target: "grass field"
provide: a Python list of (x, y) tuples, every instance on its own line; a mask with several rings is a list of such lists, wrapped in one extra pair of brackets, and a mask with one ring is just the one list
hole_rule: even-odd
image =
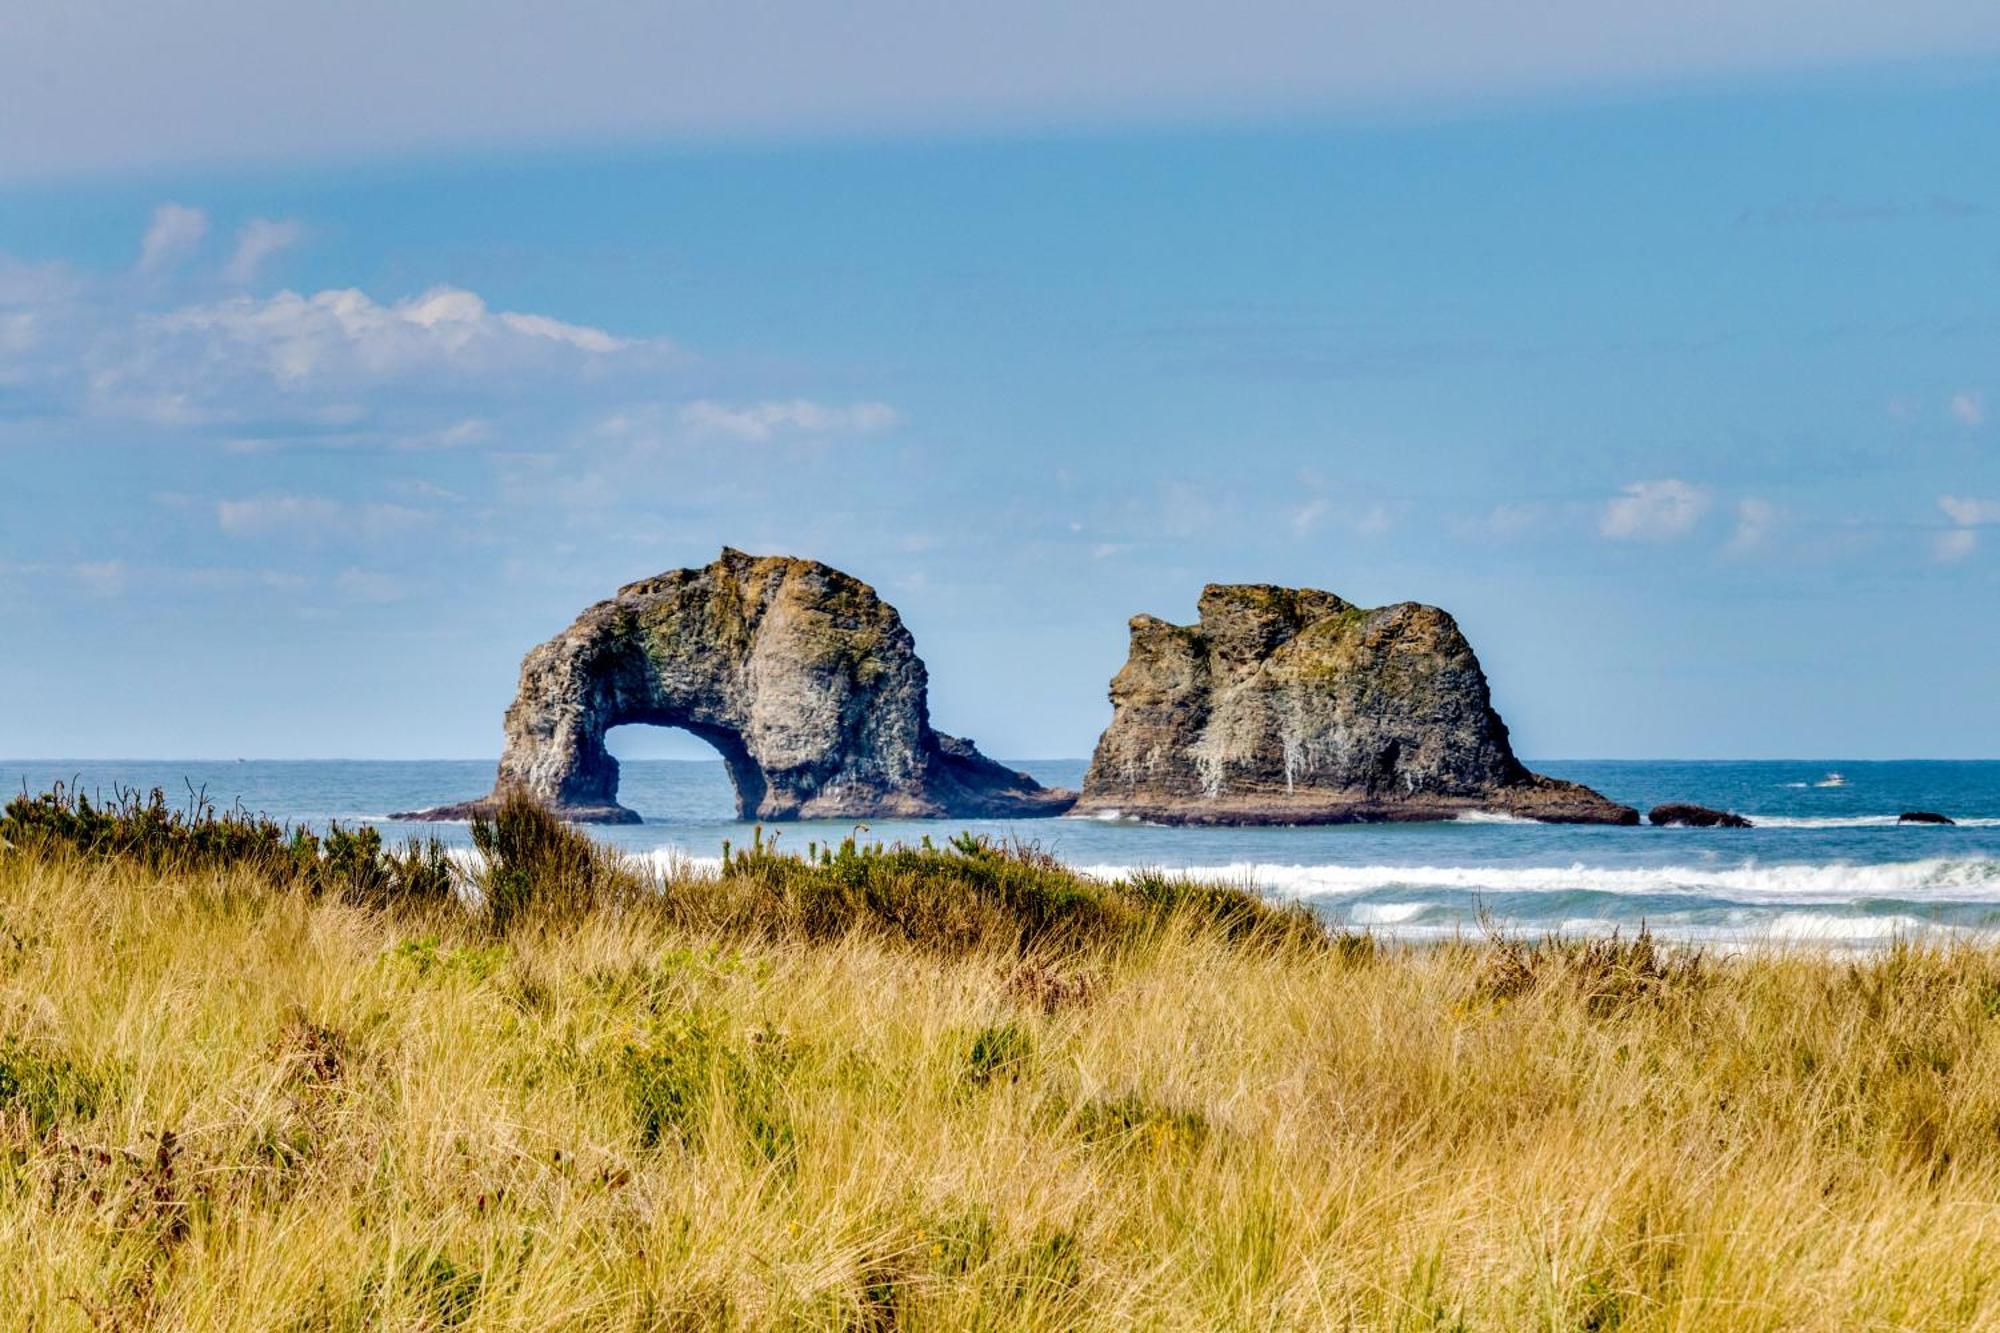
[(307, 876), (270, 860), (24, 836), (0, 856), (0, 1324), (31, 1329), (1315, 1328), (1502, 1329), (1958, 1328), (2000, 1326), (2000, 954), (1898, 948), (1854, 961), (1796, 953), (1709, 961), (1624, 943), (1470, 942), (1405, 950), (1338, 936), (1231, 891), (1079, 881), (1032, 854), (966, 845), (905, 853), (738, 851), (724, 872), (645, 877), (527, 817), (494, 831), (474, 906), (422, 877)]

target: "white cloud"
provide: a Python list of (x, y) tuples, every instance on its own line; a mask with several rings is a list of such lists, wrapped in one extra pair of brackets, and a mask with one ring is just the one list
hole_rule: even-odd
[(1736, 527), (1726, 547), (1731, 554), (1746, 554), (1764, 546), (1773, 532), (1783, 522), (1784, 514), (1779, 507), (1761, 498), (1751, 497), (1740, 500), (1736, 507)]
[(1680, 538), (1688, 534), (1706, 513), (1710, 504), (1710, 495), (1706, 489), (1675, 479), (1660, 479), (1633, 483), (1624, 487), (1622, 495), (1606, 503), (1600, 517), (1599, 528), (1600, 534), (1609, 539), (1662, 541)]
[(475, 292), (439, 286), (418, 296), (383, 305), (356, 289), (325, 290), (308, 297), (288, 290), (264, 300), (242, 297), (140, 319), (140, 328), (155, 344), (180, 342), (205, 364), (228, 360), (263, 373), (281, 386), (298, 387), (318, 381), (391, 379), (429, 373), (502, 371), (546, 363), (551, 357), (579, 352), (591, 357), (624, 350), (638, 345), (595, 328), (567, 323), (545, 316), (491, 311)]
[(242, 225), (237, 234), (235, 249), (224, 270), (224, 276), (230, 282), (241, 285), (252, 281), (266, 260), (299, 242), (304, 236), (304, 227), (297, 220), (254, 218)]
[(1972, 389), (1955, 393), (1949, 400), (1948, 411), (1957, 422), (1969, 428), (1981, 426), (1987, 418), (1983, 394)]
[(704, 399), (684, 405), (680, 412), (681, 423), (697, 431), (758, 443), (767, 442), (785, 434), (810, 435), (866, 435), (890, 429), (902, 423), (901, 413), (886, 403), (872, 401), (843, 406), (833, 406), (802, 399), (769, 401), (735, 407)]
[(1951, 522), (1962, 527), (1969, 527), (2000, 524), (2000, 500), (1944, 495), (1938, 498), (1938, 506)]
[[(567, 323), (544, 315), (502, 312), (496, 317), (504, 327), (524, 337), (545, 339), (554, 342), (567, 343), (583, 351), (600, 354), (607, 354), (623, 350), (633, 345), (630, 340), (616, 337), (600, 329)], [(449, 318), (460, 318), (455, 312)]]
[(1939, 508), (1954, 527), (1934, 535), (1932, 545), (1933, 555), (1938, 561), (1947, 563), (1963, 560), (1972, 554), (1979, 545), (1978, 527), (2000, 524), (2000, 500), (1964, 496), (1940, 495), (1937, 501)]
[(141, 272), (151, 274), (163, 271), (179, 263), (192, 254), (207, 233), (208, 217), (201, 209), (165, 202), (157, 208), (142, 240), (138, 266)]
[(1933, 554), (1938, 561), (1948, 563), (1963, 560), (1976, 550), (1978, 543), (1978, 533), (1970, 528), (1956, 528), (1937, 534), (1933, 540)]
[(286, 290), (264, 299), (245, 295), (153, 313), (94, 312), (96, 332), (68, 370), (82, 378), (87, 410), (179, 429), (226, 426), (242, 438), (270, 445), (302, 437), (438, 447), (469, 443), (476, 426), (454, 433), (467, 419), (467, 409), (510, 398), (529, 377), (588, 377), (656, 370), (671, 360), (671, 346), (662, 340), (628, 338), (545, 315), (493, 310), (477, 293), (440, 286), (414, 297), (384, 304), (353, 288), (306, 294)]

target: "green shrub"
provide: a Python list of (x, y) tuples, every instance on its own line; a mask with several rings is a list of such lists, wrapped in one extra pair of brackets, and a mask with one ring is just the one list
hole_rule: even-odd
[(1009, 1022), (982, 1028), (974, 1035), (967, 1058), (967, 1080), (975, 1086), (985, 1086), (1001, 1078), (1017, 1077), (1033, 1054), (1033, 1040), (1029, 1032), (1018, 1024)]
[(708, 1133), (718, 1110), (723, 1111), (755, 1155), (766, 1161), (787, 1165), (796, 1154), (796, 1131), (788, 1106), (787, 1086), (799, 1054), (783, 1036), (763, 1031), (752, 1033), (746, 1044), (731, 1044), (718, 1032), (712, 1020), (699, 1013), (681, 1013), (660, 1024), (649, 1043), (628, 1045), (621, 1056), (621, 1076), (641, 1147), (653, 1148), (671, 1139), (697, 1149), (708, 1146)]
[(1645, 926), (1628, 939), (1615, 930), (1608, 936), (1571, 939), (1552, 934), (1531, 942), (1504, 933), (1489, 918), (1481, 917), (1488, 947), (1478, 989), (1489, 999), (1504, 1001), (1523, 997), (1540, 990), (1560, 988), (1582, 996), (1588, 1012), (1601, 1017), (1638, 1004), (1658, 1005), (1694, 994), (1708, 983), (1712, 975), (1705, 956), (1699, 949), (1667, 946), (1657, 942)]
[(1067, 1123), (1074, 1134), (1087, 1142), (1119, 1146), (1198, 1149), (1209, 1138), (1210, 1127), (1205, 1117), (1196, 1111), (1168, 1106), (1133, 1091), (1118, 1096), (1094, 1098), (1067, 1108)]
[(0, 1043), (0, 1114), (23, 1122), (39, 1137), (57, 1125), (87, 1121), (95, 1116), (105, 1096), (107, 1079), (59, 1052), (10, 1038)]
[(88, 858), (130, 860), (159, 873), (242, 869), (263, 876), (278, 887), (299, 888), (371, 906), (413, 905), (449, 901), (456, 893), (452, 867), (444, 845), (436, 838), (409, 840), (401, 850), (387, 850), (374, 826), (347, 828), (336, 822), (322, 836), (303, 826), (293, 827), (238, 807), (221, 811), (200, 792), (191, 791), (186, 807), (170, 807), (162, 789), (117, 788), (110, 799), (97, 801), (58, 783), (49, 793), (17, 796), (0, 813), (0, 846), (11, 845), (31, 854), (70, 853)]
[[(1300, 944), (1323, 945), (1330, 941), (1323, 922), (1303, 903), (1275, 904), (1248, 888), (1198, 881), (1141, 869), (1123, 885), (1155, 917), (1179, 915), (1219, 930), (1224, 936), (1236, 942), (1260, 942), (1278, 946)], [(1344, 957), (1361, 951), (1348, 941), (1369, 938), (1343, 934), (1339, 939)]]
[(1189, 883), (1158, 876), (1103, 883), (1080, 876), (1031, 843), (1004, 844), (968, 833), (953, 838), (947, 847), (862, 845), (852, 836), (835, 846), (811, 845), (804, 857), (783, 852), (759, 827), (749, 849), (726, 847), (719, 889), (692, 882), (667, 885), (666, 907), (691, 926), (826, 939), (864, 928), (943, 954), (988, 949), (1057, 953), (1130, 942), (1173, 918), (1220, 931), (1231, 940), (1284, 945), (1327, 942), (1327, 932), (1305, 908), (1273, 905), (1248, 890)]
[(592, 912), (629, 898), (639, 885), (618, 854), (597, 843), (525, 793), (510, 790), (493, 813), (473, 819), (471, 837), (484, 862), (478, 878), (486, 925), (499, 934), (525, 923), (552, 924), (575, 921)]

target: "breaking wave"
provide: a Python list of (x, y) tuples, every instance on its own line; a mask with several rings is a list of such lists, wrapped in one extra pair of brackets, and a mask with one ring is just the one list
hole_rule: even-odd
[[(1393, 866), (1291, 865), (1247, 863), (1186, 867), (1172, 873), (1191, 879), (1247, 884), (1275, 894), (1309, 901), (1393, 890), (1446, 890), (1460, 893), (1519, 894), (1590, 892), (1612, 894), (1720, 897), (1742, 902), (1845, 903), (1859, 899), (1916, 897), (1950, 901), (2000, 901), (2000, 860), (1933, 858), (1889, 864), (1761, 864), (1750, 860), (1732, 866), (1676, 865), (1650, 867), (1554, 866)], [(1102, 879), (1134, 874), (1133, 865), (1078, 866), (1079, 871)]]

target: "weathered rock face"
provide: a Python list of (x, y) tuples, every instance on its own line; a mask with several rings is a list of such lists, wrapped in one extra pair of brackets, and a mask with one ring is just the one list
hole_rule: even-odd
[(1412, 602), (1368, 611), (1325, 591), (1256, 585), (1209, 585), (1200, 596), (1198, 624), (1180, 627), (1144, 614), (1132, 619), (1130, 658), (1111, 683), (1114, 718), (1097, 747), (1077, 809), (1179, 823), (1262, 824), (1440, 819), (1476, 809), (1553, 822), (1632, 824), (1638, 813), (1582, 786), (1530, 774), (1515, 758), (1475, 655), (1450, 615)]
[(724, 758), (736, 789), (740, 816), (758, 819), (963, 816), (1019, 817), (1062, 813), (1075, 799), (989, 760), (966, 741), (933, 732), (927, 717), (927, 674), (897, 613), (867, 585), (817, 562), (725, 551), (706, 568), (678, 570), (625, 586), (616, 597), (587, 609), (565, 632), (529, 652), (523, 663), (517, 697), (506, 716), (506, 742), (493, 797), (400, 817), (467, 818), (510, 789), (524, 789), (575, 821), (636, 823), (638, 816), (617, 803), (618, 765), (603, 743), (610, 727), (635, 723), (684, 728), (710, 742)]

